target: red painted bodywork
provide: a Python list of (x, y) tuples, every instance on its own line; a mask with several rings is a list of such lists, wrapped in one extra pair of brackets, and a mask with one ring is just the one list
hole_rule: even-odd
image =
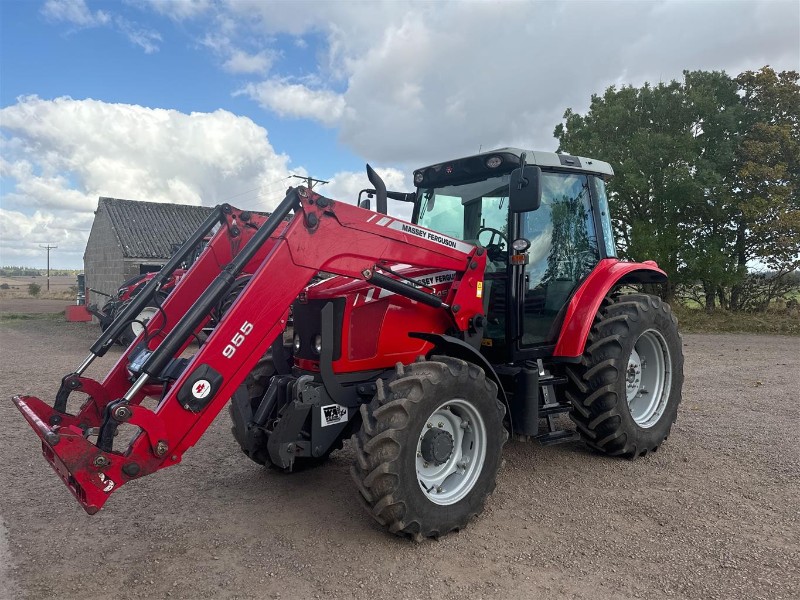
[[(338, 277), (325, 280), (308, 288), (306, 296), (310, 301), (342, 297), (346, 298), (342, 334), (342, 352), (339, 359), (333, 362), (333, 369), (335, 373), (356, 372), (390, 368), (398, 362), (409, 364), (419, 356), (426, 354), (431, 347), (431, 343), (407, 336), (410, 331), (444, 333), (452, 324), (452, 320), (445, 311), (422, 304), (365, 282)], [(421, 289), (447, 299), (455, 276), (454, 271), (412, 267), (406, 264), (389, 266), (393, 271), (428, 286)], [(298, 359), (295, 366), (316, 372), (319, 368), (318, 362)]]
[[(407, 339), (407, 331), (467, 330), (471, 318), (483, 311), (479, 291), (487, 259), (483, 250), (461, 243), (459, 249), (421, 236), (427, 231), (415, 227), (416, 234), (391, 228), (373, 212), (334, 201), (322, 208), (315, 193), (299, 188), (300, 206), (291, 220), (278, 228), (243, 270), (254, 275), (176, 381), (165, 390), (161, 382), (145, 385), (131, 398), (132, 417), (127, 421), (143, 429), (126, 450), (102, 451), (83, 435), (83, 428), (100, 426), (106, 406), (127, 394), (133, 382), (127, 370), (130, 356), (142, 338), (131, 344), (102, 382), (76, 376), (73, 393), (84, 393), (87, 399), (77, 415), (57, 413), (39, 398), (19, 395), (12, 399), (42, 441), (43, 454), (87, 512), (93, 514), (101, 508), (112, 492), (131, 480), (179, 462), (184, 452), (193, 446), (286, 325), (290, 305), (319, 270), (355, 280), (347, 284), (357, 297), (373, 288), (362, 280), (377, 266), (409, 264), (422, 273), (453, 271), (456, 278), (440, 290), (450, 308), (434, 309), (395, 295), (386, 298), (387, 332), (377, 332), (378, 326), (363, 335), (380, 334), (377, 342), (352, 343), (349, 352), (333, 367), (340, 372), (377, 366), (386, 367), (399, 360), (413, 359), (423, 344)], [(150, 350), (156, 348), (175, 327), (194, 302), (266, 220), (256, 213), (243, 219), (243, 212), (233, 208), (203, 251), (162, 305), (166, 318), (159, 312), (147, 323)], [(209, 403), (198, 413), (185, 409), (177, 399), (178, 392), (200, 365), (207, 365), (224, 377)], [(355, 303), (348, 313), (366, 328), (361, 310), (381, 312)], [(140, 405), (148, 395), (159, 402), (153, 411)], [(373, 344), (387, 344), (380, 357), (370, 352)], [(335, 293), (323, 283), (311, 294)], [(174, 355), (179, 356), (192, 340), (190, 335)], [(360, 330), (343, 332), (350, 341)], [(232, 340), (238, 340), (234, 354), (229, 353)]]
[(76, 322), (86, 322), (91, 321), (92, 315), (87, 310), (85, 305), (72, 305), (65, 308), (65, 317), (67, 321)]
[(659, 279), (667, 280), (667, 274), (653, 261), (646, 261), (642, 263), (626, 262), (615, 259), (605, 259), (600, 261), (572, 297), (568, 306), (558, 340), (554, 352), (554, 357), (567, 358), (574, 358), (582, 355), (594, 319), (606, 294), (623, 278), (637, 272), (647, 272), (655, 275)]

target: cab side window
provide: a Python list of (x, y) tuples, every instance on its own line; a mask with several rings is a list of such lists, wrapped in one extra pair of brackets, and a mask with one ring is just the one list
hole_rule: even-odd
[(543, 195), (540, 209), (522, 214), (520, 226), (520, 235), (530, 241), (529, 263), (526, 269), (523, 315), (523, 345), (554, 342), (560, 325), (560, 319), (569, 297), (582, 279), (589, 274), (599, 260), (599, 253), (591, 206), (588, 176), (572, 174), (543, 173), (542, 180)]

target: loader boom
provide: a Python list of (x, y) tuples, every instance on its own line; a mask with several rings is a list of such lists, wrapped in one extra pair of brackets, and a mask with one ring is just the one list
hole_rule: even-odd
[[(204, 432), (286, 326), (290, 305), (318, 270), (365, 281), (448, 313), (456, 330), (466, 331), (483, 309), (481, 294), (486, 257), (483, 249), (397, 219), (332, 200), (301, 187), (291, 189), (269, 219), (221, 204), (184, 247), (193, 246), (218, 223), (219, 227), (205, 249), (147, 325), (145, 332), (130, 346), (101, 383), (82, 375), (90, 363), (105, 353), (116, 334), (181, 261), (180, 251), (92, 347), (90, 355), (74, 372), (64, 377), (54, 407), (32, 396), (15, 396), (13, 401), (42, 440), (43, 454), (89, 514), (99, 511), (112, 492), (129, 481), (179, 462)], [(401, 263), (455, 272), (455, 281), (443, 299), (394, 278), (387, 265)], [(181, 356), (240, 274), (245, 270), (253, 276), (195, 355), (187, 360)], [(115, 434), (122, 425), (132, 425), (141, 429), (126, 448), (114, 448)], [(67, 413), (67, 398), (76, 392), (88, 396), (77, 414)], [(141, 404), (147, 397), (158, 399), (153, 410)]]

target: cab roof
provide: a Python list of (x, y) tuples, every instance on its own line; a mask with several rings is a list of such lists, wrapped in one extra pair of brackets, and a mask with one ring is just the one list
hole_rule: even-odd
[(526, 155), (526, 164), (546, 167), (567, 168), (601, 175), (605, 177), (613, 176), (614, 172), (610, 164), (600, 160), (585, 157), (549, 152), (522, 149), (513, 147), (505, 147), (483, 152), (473, 156), (439, 163), (416, 170), (421, 171), (449, 163), (454, 163), (468, 158), (483, 157), (487, 160), (494, 155), (511, 154), (519, 158), (524, 151)]

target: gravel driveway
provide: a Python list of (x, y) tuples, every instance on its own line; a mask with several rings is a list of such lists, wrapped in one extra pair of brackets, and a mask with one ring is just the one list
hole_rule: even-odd
[[(418, 545), (388, 535), (363, 512), (347, 475), (352, 455), (346, 447), (323, 468), (288, 476), (258, 467), (242, 455), (230, 434), (225, 411), (181, 464), (125, 486), (93, 518), (86, 515), (41, 457), (38, 439), (8, 399), (14, 393), (30, 393), (51, 401), (61, 377), (79, 364), (98, 330), (87, 324), (37, 319), (0, 323), (0, 481), (0, 598), (431, 598), (438, 600), (467, 598), (764, 598), (800, 598), (800, 338), (741, 335), (685, 335), (686, 379), (683, 404), (669, 440), (656, 454), (632, 462), (602, 457), (574, 444), (546, 447), (514, 441), (505, 448), (505, 464), (486, 511), (464, 531)], [(112, 366), (116, 349), (89, 370), (98, 379)]]

